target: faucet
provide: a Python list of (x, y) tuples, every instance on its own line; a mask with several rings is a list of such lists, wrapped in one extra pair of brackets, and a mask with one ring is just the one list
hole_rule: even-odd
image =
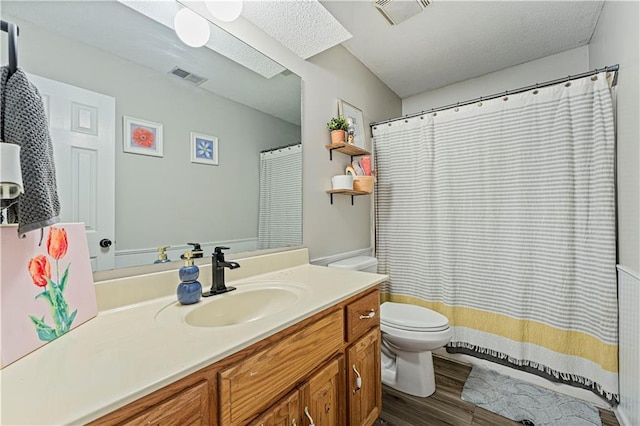
[(234, 269), (241, 267), (237, 262), (225, 262), (223, 250), (228, 250), (230, 247), (215, 247), (214, 252), (212, 255), (212, 285), (210, 291), (203, 293), (203, 297), (207, 297), (232, 291), (236, 289), (235, 287), (225, 287), (225, 268)]

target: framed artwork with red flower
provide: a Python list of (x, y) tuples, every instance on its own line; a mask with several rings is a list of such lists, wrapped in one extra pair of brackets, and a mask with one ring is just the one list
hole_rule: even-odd
[(191, 163), (197, 163), (213, 165), (218, 165), (218, 138), (214, 136), (193, 132), (190, 133), (191, 146)]
[(124, 152), (138, 154), (160, 157), (163, 157), (163, 124), (127, 116), (123, 116), (123, 148)]

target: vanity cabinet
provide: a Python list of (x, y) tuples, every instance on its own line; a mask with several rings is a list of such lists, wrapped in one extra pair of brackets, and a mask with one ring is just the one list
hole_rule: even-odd
[(372, 425), (381, 412), (380, 335), (379, 322), (379, 287), (376, 286), (316, 314), (201, 370), (109, 414), (91, 424), (163, 425), (168, 424), (234, 426), (238, 425), (293, 426)]
[(349, 424), (353, 426), (361, 426), (372, 425), (381, 414), (381, 406), (380, 335), (379, 329), (373, 329), (347, 349), (347, 373), (348, 377), (347, 384), (349, 415)]
[(270, 408), (257, 419), (250, 423), (250, 426), (296, 426), (301, 424), (300, 419), (300, 412), (299, 392), (295, 390), (274, 406)]
[(343, 342), (343, 313), (338, 310), (318, 319), (304, 328), (288, 336), (247, 358), (219, 372), (220, 426), (246, 425), (248, 421), (265, 410), (273, 403), (273, 399), (287, 392), (304, 379), (312, 371), (341, 349)]
[(301, 398), (303, 405), (302, 425), (307, 426), (319, 425), (326, 426), (341, 426), (345, 424), (344, 371), (344, 356), (341, 355), (327, 364), (309, 378), (300, 388)]
[(209, 424), (208, 384), (205, 380), (170, 397), (169, 398), (145, 411), (139, 415), (133, 417), (123, 422), (122, 425), (131, 426), (135, 425), (166, 424), (195, 425), (205, 425)]

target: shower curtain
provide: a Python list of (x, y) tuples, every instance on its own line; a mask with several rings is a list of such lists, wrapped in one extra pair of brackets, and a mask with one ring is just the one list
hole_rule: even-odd
[(258, 235), (258, 249), (264, 249), (300, 245), (302, 241), (302, 150), (301, 143), (260, 153), (259, 212)]
[(382, 288), (383, 299), (426, 306), (448, 316), (454, 334), (448, 352), (464, 352), (590, 389), (611, 401), (618, 400), (617, 361), (617, 309), (614, 170), (614, 117), (612, 93), (604, 74), (569, 82), (375, 126), (373, 130), (376, 167), (378, 171), (376, 202), (376, 250), (380, 271), (391, 278)]

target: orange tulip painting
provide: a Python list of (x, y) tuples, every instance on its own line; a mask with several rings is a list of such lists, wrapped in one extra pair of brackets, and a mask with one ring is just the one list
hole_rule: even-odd
[(56, 281), (51, 280), (51, 265), (46, 255), (37, 255), (28, 262), (27, 268), (35, 285), (42, 288), (44, 292), (37, 294), (36, 299), (42, 299), (49, 305), (54, 327), (46, 324), (44, 317), (40, 318), (30, 315), (29, 316), (36, 329), (39, 339), (48, 342), (68, 332), (77, 314), (77, 309), (69, 315), (69, 308), (64, 296), (64, 291), (69, 280), (70, 262), (66, 267), (61, 277), (59, 271), (59, 261), (66, 255), (68, 248), (67, 234), (64, 228), (57, 228), (51, 225), (47, 239), (47, 251), (49, 255), (55, 262)]
[(47, 258), (43, 255), (38, 255), (30, 260), (28, 264), (28, 269), (34, 283), (36, 285), (40, 287), (44, 287), (48, 284), (47, 280), (51, 278), (50, 269), (50, 264)]
[(68, 247), (67, 234), (65, 230), (56, 228), (52, 226), (50, 229), (47, 240), (47, 250), (50, 256), (57, 260), (61, 259), (67, 252)]

